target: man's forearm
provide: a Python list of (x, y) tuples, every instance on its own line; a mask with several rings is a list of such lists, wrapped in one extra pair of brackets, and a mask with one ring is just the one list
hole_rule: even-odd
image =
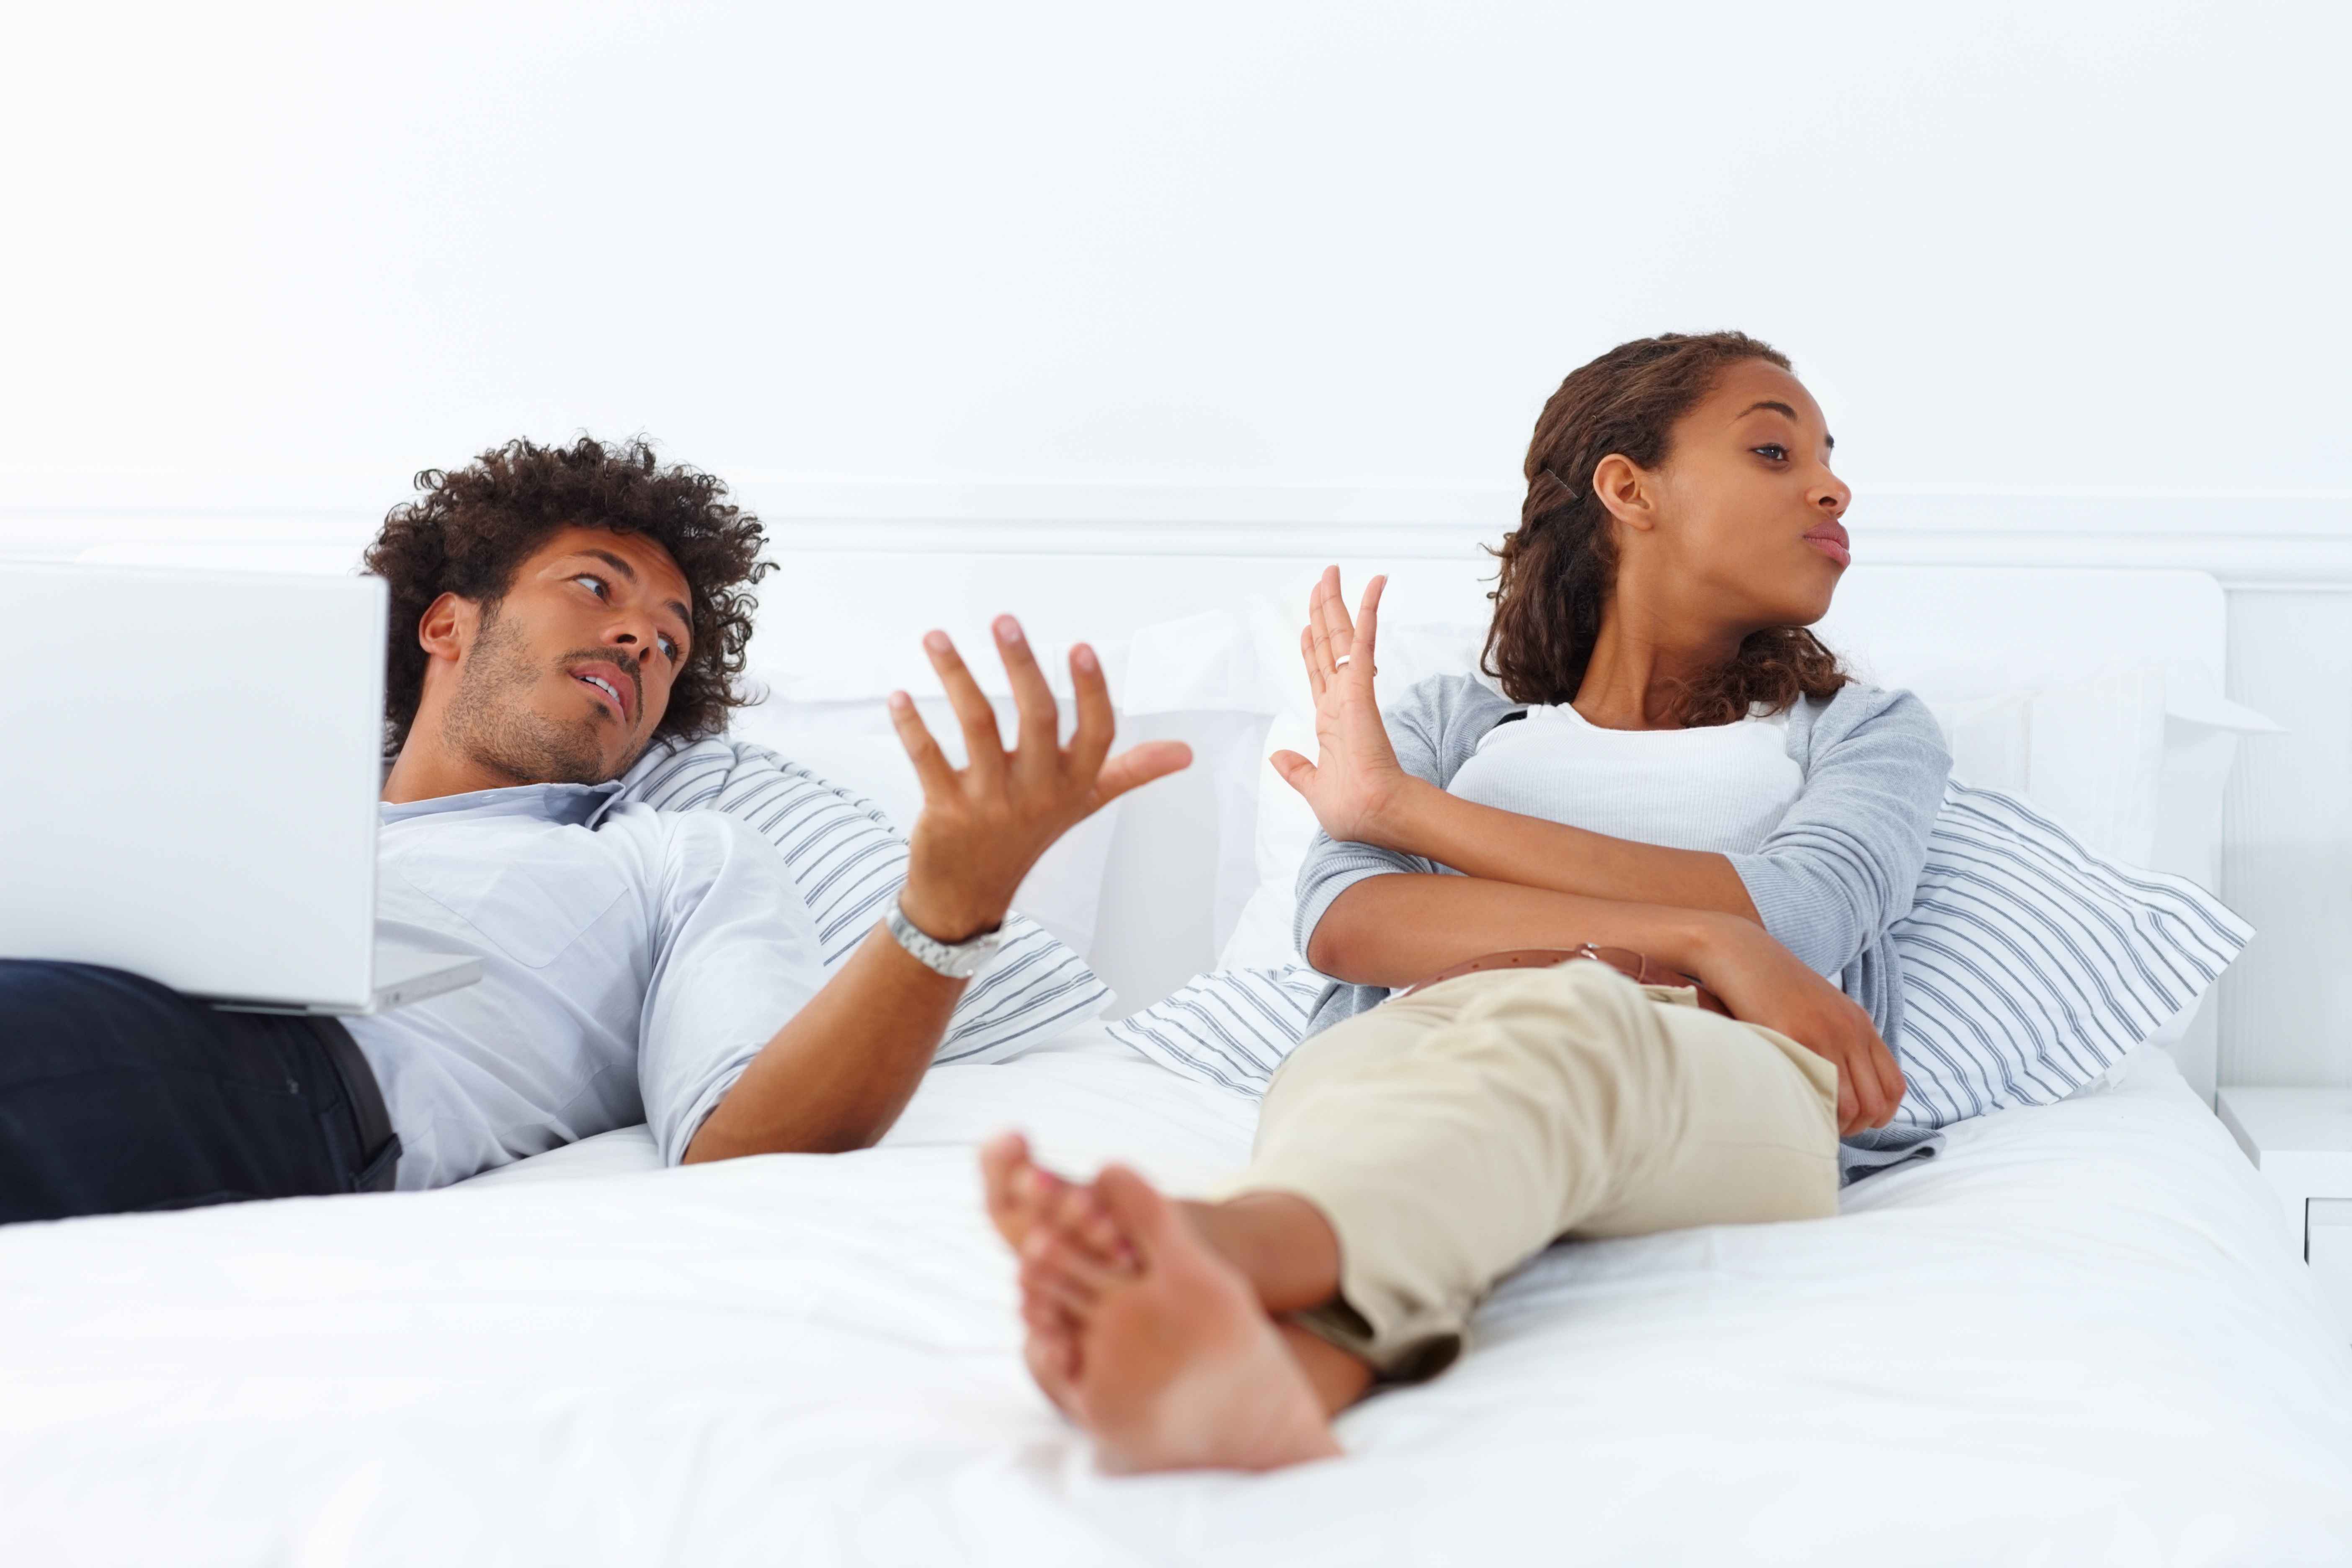
[(1598, 899), (1473, 877), (1401, 873), (1370, 877), (1346, 889), (1326, 911), (1309, 938), (1308, 961), (1320, 973), (1349, 983), (1395, 988), (1408, 985), (1460, 962), (1489, 952), (1528, 948), (1566, 948), (1587, 942), (1632, 948), (1675, 968), (1701, 974), (1716, 939), (1716, 923), (1734, 917), (1706, 911)]
[(1453, 868), (1469, 876), (1610, 900), (1632, 900), (1726, 913), (1760, 923), (1760, 918), (1739, 876), (1724, 855), (1639, 843), (1462, 799), (1420, 780), (1402, 794), (1383, 824), (1388, 846)]
[(887, 930), (877, 926), (845, 965), (764, 1047), (693, 1137), (684, 1159), (690, 1163), (769, 1152), (835, 1152), (871, 1146), (888, 1130), (919, 1086), (967, 982), (940, 975), (905, 952)]

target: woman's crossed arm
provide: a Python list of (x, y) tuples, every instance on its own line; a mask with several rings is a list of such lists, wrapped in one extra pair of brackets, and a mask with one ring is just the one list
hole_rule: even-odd
[(1627, 840), (1461, 799), (1402, 768), (1375, 701), (1372, 667), (1383, 578), (1373, 578), (1363, 599), (1360, 627), (1349, 618), (1333, 568), (1317, 584), (1300, 647), (1316, 703), (1318, 762), (1285, 751), (1272, 758), (1286, 782), (1305, 797), (1331, 837), (1422, 857), (1475, 878), (1594, 899), (1718, 912), (1762, 923), (1744, 883), (1727, 858), (1718, 853), (1672, 848)]

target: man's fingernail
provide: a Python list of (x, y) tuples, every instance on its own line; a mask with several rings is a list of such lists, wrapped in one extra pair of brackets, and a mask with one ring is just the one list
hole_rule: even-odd
[(1088, 645), (1079, 644), (1073, 649), (1072, 658), (1073, 663), (1083, 671), (1093, 672), (1097, 668), (1097, 661), (1095, 653)]
[(924, 635), (924, 645), (932, 653), (945, 653), (950, 650), (951, 643), (946, 633), (940, 630), (933, 630)]
[(908, 693), (903, 690), (896, 690), (888, 694), (887, 704), (894, 712), (904, 713), (912, 708), (911, 699)]
[(1018, 647), (1023, 641), (1023, 631), (1016, 620), (1009, 616), (999, 616), (994, 625), (994, 631), (1001, 643), (1008, 647)]

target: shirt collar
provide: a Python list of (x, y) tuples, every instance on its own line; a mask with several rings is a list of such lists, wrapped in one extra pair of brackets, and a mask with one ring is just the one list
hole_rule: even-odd
[(383, 823), (389, 824), (436, 816), (522, 816), (555, 824), (593, 828), (619, 799), (623, 785), (615, 780), (595, 784), (545, 783), (465, 793), (401, 804), (379, 803)]

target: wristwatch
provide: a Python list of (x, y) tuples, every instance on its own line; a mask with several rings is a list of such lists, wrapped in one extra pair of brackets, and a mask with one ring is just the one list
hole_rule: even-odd
[(1004, 934), (1002, 925), (957, 943), (943, 942), (925, 933), (909, 921), (895, 899), (885, 919), (891, 935), (906, 952), (937, 973), (952, 978), (968, 978), (981, 970), (1002, 944)]

